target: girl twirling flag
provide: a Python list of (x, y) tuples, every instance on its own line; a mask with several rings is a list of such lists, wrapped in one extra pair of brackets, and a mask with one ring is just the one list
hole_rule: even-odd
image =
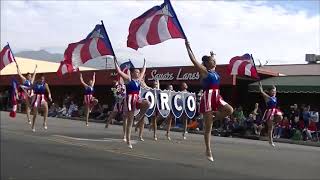
[(16, 61), (15, 60), (15, 59), (12, 52), (11, 47), (10, 49), (9, 42), (0, 52), (0, 71), (6, 66), (11, 63)]

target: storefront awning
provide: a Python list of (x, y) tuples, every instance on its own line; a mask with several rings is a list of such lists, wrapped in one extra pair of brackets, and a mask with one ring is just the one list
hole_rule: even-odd
[[(265, 89), (274, 85), (277, 87), (277, 92), (280, 93), (320, 93), (320, 76), (305, 76), (301, 75), (299, 76), (281, 76), (268, 78), (261, 81), (261, 83)], [(249, 92), (259, 92), (259, 82), (255, 82), (253, 83), (248, 85)]]

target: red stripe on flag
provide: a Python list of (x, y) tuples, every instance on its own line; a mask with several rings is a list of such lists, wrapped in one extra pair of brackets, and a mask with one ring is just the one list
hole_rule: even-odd
[(249, 62), (245, 61), (244, 61), (239, 65), (238, 70), (238, 75), (245, 75), (245, 68), (248, 63), (249, 65)]
[(251, 76), (255, 78), (259, 78), (258, 73), (255, 67), (253, 66), (251, 69)]
[(105, 55), (112, 55), (111, 50), (107, 48), (104, 42), (100, 37), (97, 42), (97, 48), (99, 52), (102, 56)]
[(235, 56), (237, 57), (233, 57), (229, 62), (229, 64), (227, 68), (227, 73), (230, 74), (231, 74), (234, 63), (239, 59), (240, 59), (240, 56)]
[(134, 19), (131, 23), (129, 27), (129, 34), (127, 40), (127, 46), (136, 50), (139, 48), (138, 43), (137, 45), (136, 34), (141, 25), (144, 23), (145, 19)]
[(0, 53), (1, 59), (3, 57), (7, 50), (8, 50), (10, 49), (6, 46), (5, 46)]
[(234, 63), (238, 60), (243, 60), (243, 57), (241, 56), (236, 56), (232, 58), (229, 63), (230, 64), (233, 66)]
[(150, 24), (149, 30), (147, 34), (147, 39), (146, 37), (148, 44), (153, 45), (161, 42), (158, 31), (158, 27), (159, 19), (163, 16), (161, 15), (158, 15), (154, 16)]
[(64, 60), (67, 62), (72, 64), (72, 54), (74, 50), (78, 45), (80, 43), (71, 43), (71, 45), (70, 43), (64, 53)]
[(89, 60), (92, 59), (89, 49), (89, 47), (92, 40), (93, 42), (93, 40), (91, 37), (90, 40), (86, 41), (82, 48), (81, 47), (80, 54), (81, 60), (83, 64)]
[(141, 26), (146, 20), (147, 19), (155, 14), (158, 10), (159, 9), (153, 8), (144, 13), (144, 16), (140, 16), (137, 18), (131, 21), (129, 28), (129, 34), (127, 40), (127, 47), (133, 48), (133, 49), (137, 50), (139, 47), (137, 43), (136, 36), (136, 34), (138, 30)]
[[(232, 58), (229, 62), (229, 64), (227, 68), (227, 73), (230, 74), (231, 74), (233, 66), (235, 65), (233, 64), (239, 60), (244, 61), (242, 60), (247, 60), (242, 57), (244, 56), (236, 56)], [(242, 74), (239, 74), (239, 70), (237, 75), (240, 75)], [(240, 69), (240, 66), (239, 67)]]
[(3, 59), (5, 54), (8, 49), (6, 45), (0, 52), (0, 70), (1, 70), (5, 67), (4, 62), (4, 60)]
[(168, 17), (167, 25), (168, 27), (169, 32), (172, 38), (183, 38), (183, 33), (179, 31), (179, 30), (175, 25), (173, 22), (171, 17)]
[(0, 64), (0, 69), (1, 71), (4, 67), (3, 61), (1, 59)]
[(13, 61), (10, 50), (8, 50), (8, 54), (6, 55), (9, 57), (7, 57), (9, 61), (9, 64), (13, 62)]

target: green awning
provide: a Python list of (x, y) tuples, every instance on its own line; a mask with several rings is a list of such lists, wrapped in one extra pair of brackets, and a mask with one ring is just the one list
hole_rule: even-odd
[[(277, 92), (282, 93), (320, 93), (320, 76), (298, 75), (300, 76), (281, 76), (268, 78), (261, 81), (262, 86), (265, 88), (272, 87), (270, 86), (275, 85), (277, 88)], [(255, 82), (248, 85), (249, 92), (259, 92), (259, 82)]]

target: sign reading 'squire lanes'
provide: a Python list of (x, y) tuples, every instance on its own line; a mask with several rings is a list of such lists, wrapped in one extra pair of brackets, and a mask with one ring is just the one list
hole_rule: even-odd
[(159, 115), (160, 115), (165, 118), (169, 116), (171, 112), (176, 118), (180, 118), (184, 113), (188, 118), (192, 118), (195, 116), (196, 112), (196, 97), (195, 93), (183, 92), (179, 92), (164, 90), (149, 89), (141, 88), (140, 93), (141, 97), (146, 99), (150, 102), (150, 106), (146, 113), (146, 116), (149, 117), (153, 116), (157, 111)]

